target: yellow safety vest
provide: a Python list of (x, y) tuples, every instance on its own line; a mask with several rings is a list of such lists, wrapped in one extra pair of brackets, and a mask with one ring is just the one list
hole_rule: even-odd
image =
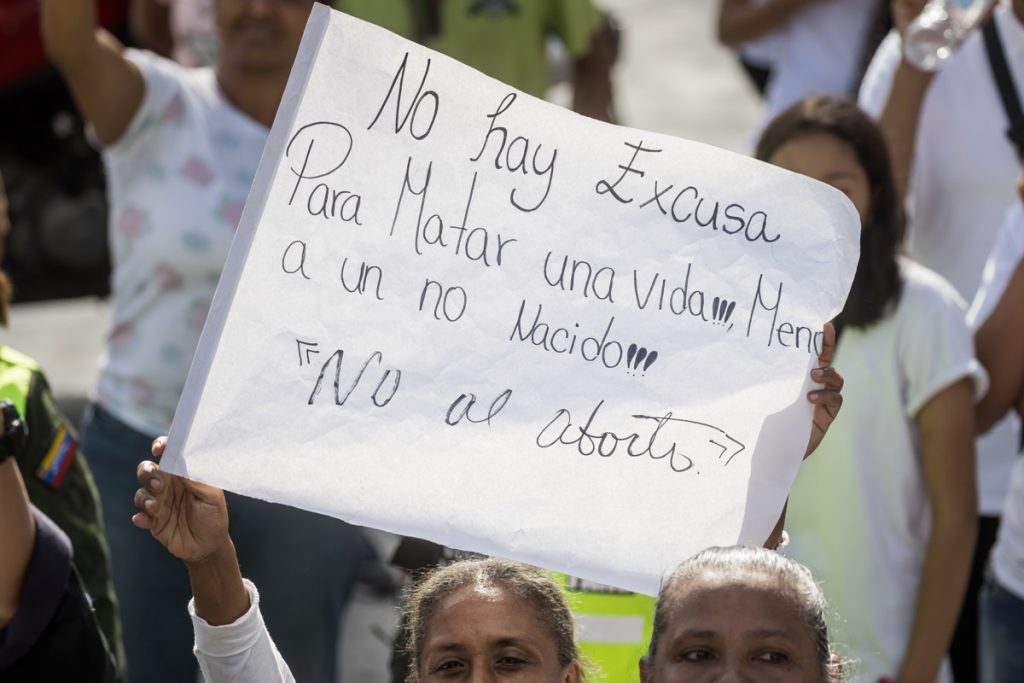
[(570, 577), (563, 574), (554, 574), (555, 578), (563, 588), (578, 625), (578, 640), (581, 651), (598, 670), (597, 680), (603, 683), (636, 683), (639, 679), (638, 661), (645, 655), (652, 634), (655, 597), (633, 593), (596, 583)]
[(19, 415), (25, 417), (27, 400), (33, 373), (39, 369), (35, 361), (9, 347), (0, 347), (0, 399), (10, 400), (18, 410)]

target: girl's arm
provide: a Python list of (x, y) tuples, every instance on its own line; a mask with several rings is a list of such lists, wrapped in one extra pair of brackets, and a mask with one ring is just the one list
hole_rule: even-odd
[(10, 457), (0, 465), (0, 546), (3, 550), (0, 554), (0, 627), (6, 626), (14, 616), (20, 600), (26, 572), (35, 542), (35, 526), (30, 510), (28, 498), (14, 457)]
[(973, 444), (974, 435), (972, 382), (965, 378), (937, 393), (915, 416), (921, 439), (923, 473), (932, 511), (932, 527), (918, 591), (912, 630), (898, 680), (902, 683), (933, 683), (936, 679), (953, 634), (965, 592), (975, 540), (977, 508)]

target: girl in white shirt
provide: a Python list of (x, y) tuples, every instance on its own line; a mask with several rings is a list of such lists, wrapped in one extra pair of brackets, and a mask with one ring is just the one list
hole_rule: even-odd
[(953, 288), (934, 272), (897, 255), (904, 228), (885, 142), (876, 124), (848, 101), (816, 96), (792, 106), (767, 126), (756, 151), (760, 159), (833, 185), (848, 196), (862, 217), (861, 258), (846, 306), (835, 322), (840, 334), (834, 362), (846, 379), (843, 409), (820, 446), (820, 453), (803, 466), (791, 495), (787, 525), (791, 538), (790, 554), (811, 569), (840, 618), (831, 623), (836, 638), (858, 662), (858, 679), (867, 683), (886, 680), (931, 682), (951, 680), (945, 658), (964, 593), (975, 535), (976, 497), (973, 458), (973, 404), (975, 392), (983, 392), (985, 377), (976, 360), (962, 302)]

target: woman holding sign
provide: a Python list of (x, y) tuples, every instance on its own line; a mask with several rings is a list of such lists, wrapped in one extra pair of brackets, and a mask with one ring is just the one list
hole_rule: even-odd
[(861, 680), (948, 681), (950, 675), (944, 660), (964, 594), (975, 535), (976, 498), (973, 461), (973, 405), (975, 395), (985, 392), (986, 378), (975, 358), (962, 300), (944, 279), (897, 254), (904, 230), (885, 142), (878, 127), (851, 102), (818, 96), (803, 101), (779, 115), (766, 129), (757, 148), (758, 158), (833, 185), (850, 197), (862, 219), (861, 257), (846, 307), (836, 320), (839, 335), (836, 364), (844, 369), (846, 406), (821, 444), (822, 453), (802, 468), (791, 496), (789, 510), (790, 554), (808, 566), (825, 587), (830, 604), (842, 618), (834, 624), (837, 637), (859, 661)]
[[(157, 464), (147, 461), (138, 465), (137, 476), (140, 486), (135, 496), (135, 505), (141, 510), (131, 519), (136, 526), (147, 530), (173, 554), (185, 562), (195, 597), (189, 607), (196, 633), (195, 650), (207, 681), (293, 681), (291, 673), (274, 646), (258, 609), (259, 597), (254, 586), (242, 579), (233, 543), (228, 534), (228, 517), (223, 491), (159, 471)], [(811, 432), (805, 455), (811, 453), (822, 440), (842, 405), (843, 378), (830, 365), (835, 340), (834, 329), (827, 325), (819, 365), (810, 375), (823, 386), (807, 395), (814, 407)], [(568, 658), (563, 651), (556, 659), (545, 660), (548, 678), (526, 677), (517, 680), (579, 683), (583, 669), (575, 655)], [(536, 641), (538, 627), (541, 633), (555, 633), (532, 606), (512, 620), (506, 613), (498, 620), (510, 624), (523, 622), (534, 629), (530, 638)], [(832, 680), (814, 667), (778, 667), (790, 676), (780, 680), (820, 683)], [(666, 683), (703, 678), (678, 678), (678, 673), (659, 674), (656, 666), (645, 683)], [(417, 670), (410, 675), (411, 682), (431, 680), (416, 649), (412, 659)], [(765, 545), (774, 548), (782, 542), (782, 518)], [(766, 662), (789, 662), (789, 656), (761, 652)], [(706, 642), (693, 657), (706, 664), (711, 645)], [(155, 440), (152, 453), (158, 457), (163, 454), (167, 437)], [(447, 578), (460, 564), (439, 571), (438, 576)], [(412, 642), (415, 649), (422, 645), (414, 626)], [(770, 613), (779, 613), (779, 606), (762, 606)], [(554, 651), (564, 650), (556, 645), (557, 638), (548, 643)], [(249, 644), (241, 653), (236, 646), (240, 641)], [(801, 615), (808, 610), (790, 610), (789, 614)], [(752, 662), (751, 657), (742, 657), (735, 661)]]
[[(833, 683), (839, 679), (824, 617), (826, 603), (807, 569), (765, 548), (712, 548), (683, 563), (665, 583), (656, 606), (654, 634), (647, 656), (639, 663), (642, 683), (680, 683), (731, 679), (807, 683)], [(434, 571), (413, 590), (404, 610), (409, 629), (409, 683), (441, 681), (527, 681), (533, 683), (581, 683), (589, 668), (577, 649), (573, 618), (560, 587), (543, 571), (504, 559), (463, 560)], [(195, 651), (207, 682), (270, 683), (295, 681), (284, 660), (278, 653), (259, 613), (259, 595), (252, 583), (242, 579), (228, 532), (223, 491), (160, 472), (148, 461), (139, 466), (136, 525), (147, 529), (173, 553), (186, 562), (196, 597), (189, 606), (196, 632)], [(163, 453), (164, 438), (155, 443), (154, 454)]]
[[(407, 605), (413, 670), (408, 681), (469, 680), (467, 675), (489, 669), (497, 679), (554, 683), (580, 683), (584, 674), (576, 644), (572, 615), (558, 586), (544, 572), (509, 561), (493, 559), (458, 562), (437, 571), (419, 586)], [(156, 464), (144, 461), (137, 470), (140, 487), (134, 501), (141, 510), (133, 519), (136, 525), (150, 530), (153, 536), (186, 563), (195, 595), (188, 608), (195, 628), (195, 652), (206, 682), (259, 683), (292, 682), (296, 680), (270, 638), (259, 609), (259, 595), (253, 583), (243, 580), (228, 531), (228, 516), (222, 490), (158, 471)], [(161, 455), (166, 441), (163, 437), (154, 444), (153, 455)]]
[(659, 592), (654, 621), (654, 629), (647, 655), (640, 661), (641, 683), (681, 683), (735, 680), (751, 681), (836, 683), (842, 679), (840, 661), (833, 653), (825, 617), (826, 605), (822, 591), (807, 568), (777, 553), (762, 548), (738, 547), (710, 548), (682, 563), (664, 582)]

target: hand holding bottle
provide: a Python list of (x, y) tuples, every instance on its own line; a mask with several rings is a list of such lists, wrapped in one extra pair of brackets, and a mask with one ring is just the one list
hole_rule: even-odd
[[(939, 68), (941, 64), (952, 56), (974, 28), (980, 25), (995, 7), (996, 0), (928, 0), (921, 11), (909, 24), (903, 34), (904, 55), (909, 62), (922, 70), (933, 71)], [(895, 2), (893, 11), (900, 26), (900, 12), (905, 13), (909, 2)]]

